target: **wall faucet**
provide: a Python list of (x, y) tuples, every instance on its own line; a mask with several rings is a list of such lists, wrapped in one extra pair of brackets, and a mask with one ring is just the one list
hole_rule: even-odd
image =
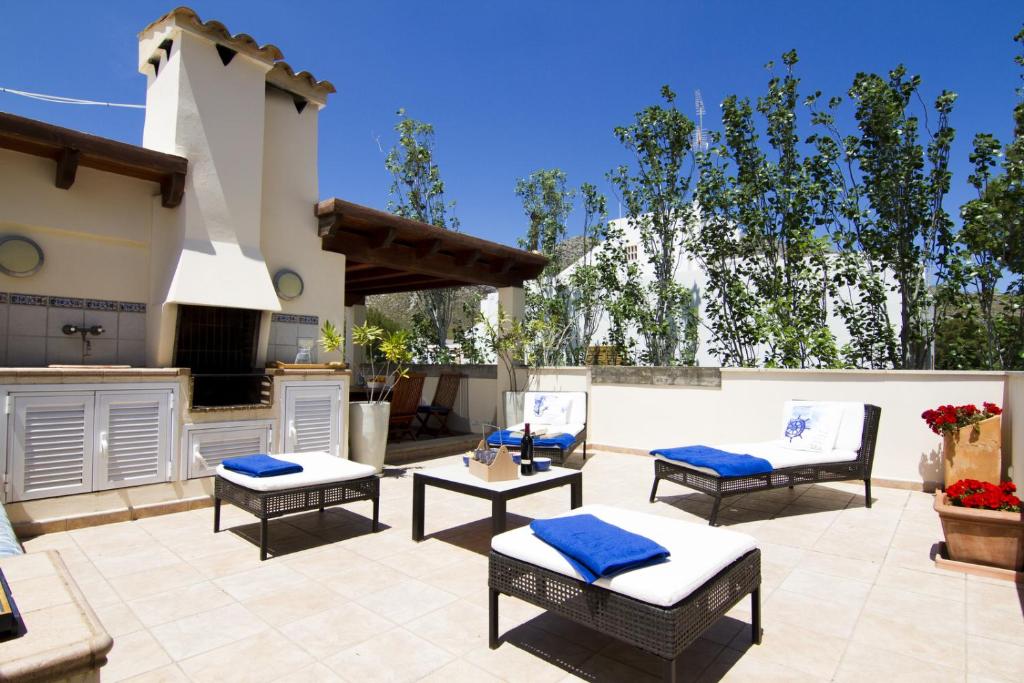
[(98, 324), (87, 328), (71, 324), (65, 324), (62, 329), (64, 334), (69, 335), (80, 334), (83, 342), (83, 356), (89, 356), (91, 349), (91, 342), (86, 335), (98, 336), (104, 333), (104, 328)]

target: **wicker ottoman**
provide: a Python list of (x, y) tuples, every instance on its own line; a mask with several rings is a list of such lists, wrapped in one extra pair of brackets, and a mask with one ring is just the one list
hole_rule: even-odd
[(566, 514), (591, 513), (607, 522), (656, 540), (672, 552), (669, 561), (586, 583), (561, 554), (524, 527), (493, 537), (489, 563), (489, 637), (491, 649), (498, 647), (498, 598), (500, 594), (516, 597), (635, 646), (664, 659), (664, 681), (675, 681), (679, 655), (746, 595), (751, 595), (752, 641), (758, 645), (761, 640), (760, 609), (760, 552), (753, 538), (737, 532), (592, 504)]
[(372, 531), (378, 531), (379, 509), (379, 477), (374, 467), (333, 456), (325, 452), (307, 452), (273, 456), (279, 459), (297, 463), (303, 466), (303, 472), (272, 477), (252, 477), (228, 470), (221, 465), (217, 467), (214, 491), (214, 533), (220, 531), (220, 507), (223, 499), (257, 516), (261, 520), (260, 537), (260, 560), (267, 558), (268, 520), (288, 514), (312, 510), (323, 511), (324, 507), (362, 500), (371, 500), (373, 504)]

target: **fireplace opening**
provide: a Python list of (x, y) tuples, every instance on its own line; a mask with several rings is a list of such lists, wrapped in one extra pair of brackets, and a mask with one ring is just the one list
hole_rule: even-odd
[(192, 395), (191, 404), (193, 408), (214, 408), (271, 405), (270, 378), (263, 370), (255, 367), (261, 311), (255, 310), (189, 305), (179, 305), (175, 344), (174, 361), (176, 366), (190, 368), (192, 375)]

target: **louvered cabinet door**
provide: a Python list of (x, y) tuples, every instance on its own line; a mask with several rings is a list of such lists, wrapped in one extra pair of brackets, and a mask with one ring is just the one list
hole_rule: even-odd
[(94, 447), (94, 395), (90, 392), (80, 394), (13, 396), (13, 419), (8, 452), (11, 459), (10, 467), (14, 500), (27, 500), (92, 491), (92, 470)]
[(314, 386), (289, 385), (285, 388), (284, 441), (284, 452), (299, 452), (324, 451), (336, 456), (339, 455), (341, 428), (341, 386), (337, 384)]
[(217, 467), (225, 458), (270, 452), (271, 430), (269, 424), (248, 426), (186, 429), (185, 439), (188, 456), (189, 478), (214, 475)]
[(151, 392), (103, 392), (96, 394), (96, 436), (94, 481), (96, 490), (162, 482), (170, 480), (171, 429), (170, 418), (171, 393), (167, 391)]

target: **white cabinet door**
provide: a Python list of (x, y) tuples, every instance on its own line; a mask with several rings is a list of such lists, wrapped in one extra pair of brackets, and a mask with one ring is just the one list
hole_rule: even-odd
[(90, 392), (77, 394), (22, 396), (13, 396), (13, 427), (10, 431), (8, 453), (10, 458), (14, 500), (26, 500), (91, 491), (94, 444), (94, 395)]
[(285, 401), (283, 447), (284, 452), (324, 451), (336, 456), (340, 455), (340, 443), (342, 431), (341, 399), (342, 387), (340, 383), (317, 385), (302, 383), (297, 383), (285, 386)]
[(171, 452), (171, 391), (137, 392), (111, 392), (103, 391), (96, 394), (96, 436), (94, 481), (96, 490), (169, 481), (170, 476)]
[(193, 478), (213, 475), (217, 467), (225, 458), (270, 452), (271, 428), (269, 424), (247, 426), (220, 426), (208, 428), (187, 429), (185, 439), (188, 462), (188, 477)]

